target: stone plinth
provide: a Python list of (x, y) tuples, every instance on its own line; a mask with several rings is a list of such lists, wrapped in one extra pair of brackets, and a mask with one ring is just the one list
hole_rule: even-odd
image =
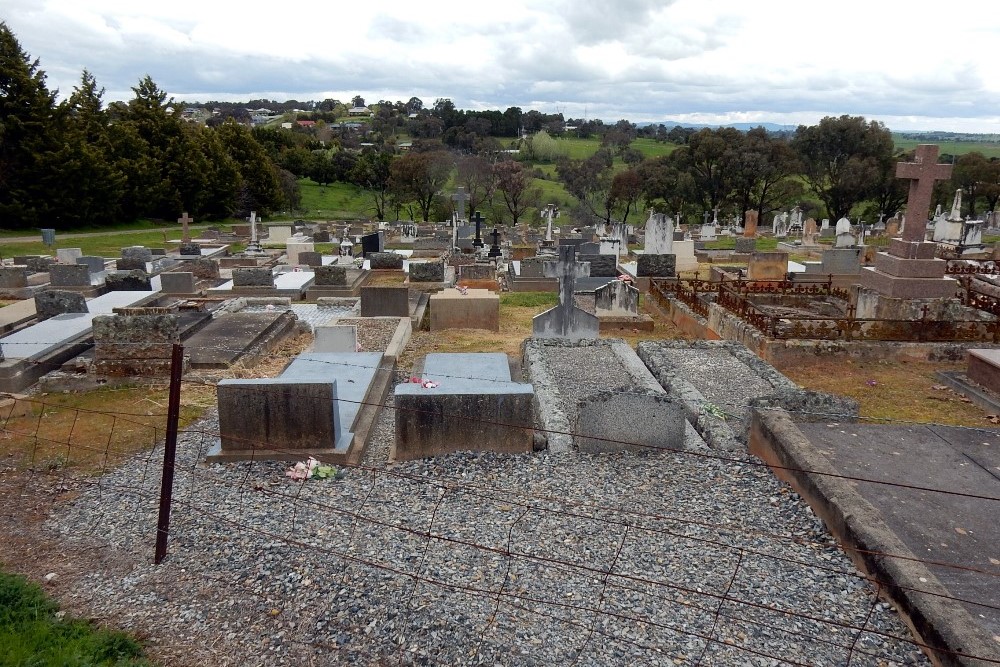
[(348, 325), (328, 325), (316, 327), (314, 331), (315, 338), (312, 350), (317, 353), (349, 353), (358, 351), (357, 327)]
[(133, 246), (129, 247), (125, 247), (121, 249), (121, 257), (128, 259), (138, 259), (145, 263), (152, 262), (153, 260), (153, 255), (152, 250), (143, 246)]
[(103, 257), (95, 256), (81, 256), (76, 259), (76, 263), (87, 266), (91, 274), (99, 273), (106, 270), (106, 265)]
[(339, 427), (335, 405), (336, 393), (336, 381), (326, 382), (297, 381), (289, 378), (251, 379), (225, 379), (218, 383), (217, 394), (222, 451), (285, 450), (289, 458), (296, 456), (295, 451), (302, 451), (302, 459), (310, 450), (329, 450), (335, 446)]
[(396, 436), (394, 452), (396, 460), (408, 460), (465, 450), (510, 453), (526, 453), (532, 451), (533, 439), (534, 392), (531, 385), (512, 382), (506, 353), (468, 353), (464, 354), (428, 354), (423, 369), (423, 378), (434, 381), (438, 385), (429, 389), (418, 383), (404, 383), (395, 387), (395, 402)]
[(430, 296), (430, 331), (437, 331), (448, 329), (482, 329), (499, 332), (499, 295), (484, 289), (469, 289), (463, 294), (459, 289), (446, 289)]
[(14, 266), (12, 267), (0, 267), (0, 289), (18, 289), (27, 287), (27, 268), (24, 266)]
[(442, 283), (445, 279), (445, 270), (443, 261), (421, 262), (413, 262), (411, 261), (409, 265), (409, 278), (411, 282)]
[(57, 249), (56, 254), (57, 259), (60, 263), (69, 264), (75, 264), (77, 259), (82, 256), (82, 250), (79, 248), (63, 248), (61, 249)]
[(673, 254), (645, 254), (637, 256), (637, 277), (674, 277), (676, 274), (676, 256)]
[(46, 290), (38, 293), (34, 296), (37, 318), (40, 321), (59, 315), (70, 313), (89, 313), (85, 297), (79, 293), (59, 290)]
[(49, 268), (50, 284), (54, 287), (90, 287), (90, 270), (86, 265), (80, 264), (54, 264)]
[(931, 242), (909, 241), (902, 239), (891, 239), (888, 253), (877, 253), (875, 260), (875, 266), (862, 268), (860, 283), (863, 287), (874, 290), (883, 296), (891, 298), (922, 299), (950, 298), (956, 296), (960, 286), (957, 280), (945, 276), (946, 262), (935, 258), (936, 244)]
[(152, 288), (150, 276), (145, 272), (140, 270), (131, 270), (129, 271), (119, 271), (108, 273), (106, 278), (105, 283), (109, 291), (151, 291)]
[(118, 271), (130, 271), (134, 270), (145, 271), (148, 263), (140, 258), (134, 257), (123, 257), (116, 260), (115, 265), (115, 269)]
[(303, 251), (298, 253), (298, 264), (315, 268), (322, 265), (322, 254), (314, 251)]
[(341, 287), (347, 285), (347, 271), (346, 267), (334, 265), (320, 266), (315, 267), (315, 285), (324, 287), (329, 286), (334, 286)]
[(200, 244), (191, 242), (181, 243), (178, 250), (178, 254), (182, 256), (200, 257), (202, 248)]
[(220, 279), (219, 261), (207, 258), (200, 258), (185, 263), (184, 267), (193, 273), (196, 278), (208, 280), (216, 280)]
[(734, 253), (739, 254), (748, 254), (753, 253), (756, 249), (756, 238), (750, 237), (737, 237), (735, 240), (735, 246)]
[(969, 379), (974, 381), (996, 394), (1000, 394), (1000, 350), (992, 349), (969, 349), (968, 354), (968, 369), (966, 374)]
[(315, 251), (315, 245), (311, 242), (302, 242), (289, 239), (286, 242), (286, 252), (287, 264), (293, 266), (305, 263), (300, 259), (300, 253), (311, 253)]
[(232, 270), (234, 287), (274, 287), (275, 285), (273, 273), (271, 267), (239, 267)]
[(173, 345), (180, 342), (177, 314), (146, 314), (142, 315), (99, 315), (93, 319), (94, 354), (93, 369), (98, 374), (120, 377), (136, 376), (141, 377), (164, 377), (170, 374)]
[(161, 290), (165, 293), (169, 294), (190, 295), (196, 293), (196, 281), (193, 272), (170, 272), (160, 274)]
[(470, 264), (457, 266), (459, 280), (494, 280), (496, 276), (496, 268), (491, 264)]
[(387, 286), (363, 286), (361, 290), (361, 317), (410, 317), (409, 288), (404, 286), (399, 287)]
[(369, 252), (366, 256), (370, 263), (371, 270), (403, 270), (403, 256), (395, 253), (377, 252)]

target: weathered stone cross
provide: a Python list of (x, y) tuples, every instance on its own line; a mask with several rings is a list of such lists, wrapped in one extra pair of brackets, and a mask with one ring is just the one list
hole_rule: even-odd
[(939, 149), (937, 145), (922, 144), (917, 147), (915, 154), (915, 163), (898, 163), (896, 174), (898, 178), (910, 179), (909, 193), (906, 208), (906, 221), (902, 235), (904, 240), (912, 242), (922, 242), (925, 238), (925, 233), (935, 181), (950, 179), (953, 165), (937, 164)]
[(457, 187), (455, 192), (450, 199), (457, 202), (458, 206), (458, 220), (465, 220), (466, 203), (470, 198), (466, 192), (464, 187)]
[(188, 212), (184, 211), (181, 218), (178, 218), (177, 222), (182, 224), (182, 242), (186, 243), (190, 243), (189, 223), (193, 222), (193, 218), (188, 217)]

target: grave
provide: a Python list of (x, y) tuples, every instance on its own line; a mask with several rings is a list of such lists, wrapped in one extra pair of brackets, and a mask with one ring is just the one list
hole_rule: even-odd
[(758, 221), (758, 212), (755, 210), (750, 210), (745, 212), (744, 217), (744, 226), (743, 237), (749, 239), (755, 239), (757, 235)]
[[(581, 400), (577, 408), (577, 418), (573, 430), (573, 444), (581, 452), (591, 454), (615, 454), (623, 452), (647, 454), (659, 451), (684, 451), (687, 426), (684, 407), (679, 401), (663, 393), (615, 390), (599, 392)], [(636, 415), (642, 415), (642, 419), (636, 419)]]
[(178, 315), (174, 313), (129, 314), (101, 315), (93, 319), (94, 356), (91, 370), (96, 374), (118, 377), (169, 377), (171, 370), (173, 345), (180, 343)]
[(242, 359), (252, 358), (267, 351), (294, 330), (296, 322), (294, 315), (286, 309), (275, 309), (274, 311), (261, 313), (217, 313), (211, 321), (185, 341), (185, 354), (189, 357), (191, 369), (223, 369)]
[(0, 293), (10, 294), (18, 299), (21, 291), (28, 287), (28, 269), (24, 266), (0, 266)]
[(532, 336), (538, 338), (566, 338), (573, 340), (597, 338), (599, 334), (599, 321), (597, 317), (575, 306), (573, 299), (578, 268), (575, 259), (575, 246), (560, 246), (559, 251), (559, 260), (555, 266), (555, 276), (559, 281), (559, 305), (533, 317)]
[(404, 259), (402, 255), (390, 252), (375, 251), (366, 253), (366, 257), (369, 261), (371, 270), (379, 270), (402, 271)]
[(128, 271), (116, 271), (107, 273), (105, 280), (105, 285), (108, 291), (123, 291), (127, 292), (152, 290), (152, 286), (150, 276), (145, 271), (139, 270), (130, 270)]
[(72, 287), (91, 289), (91, 284), (90, 271), (87, 265), (81, 264), (54, 264), (49, 268), (50, 286), (59, 288)]
[(311, 251), (298, 252), (298, 264), (314, 268), (321, 266), (323, 261), (321, 252)]
[(992, 349), (969, 349), (968, 354), (968, 360), (967, 377), (1000, 397), (1000, 350)]
[(291, 266), (299, 265), (304, 263), (300, 258), (300, 253), (314, 253), (315, 249), (314, 242), (290, 237), (286, 242), (286, 263)]
[(307, 289), (305, 297), (309, 300), (331, 297), (355, 297), (359, 295), (361, 287), (370, 275), (368, 271), (356, 268), (352, 262), (344, 265), (334, 264), (313, 267), (314, 282)]
[(379, 411), (371, 406), (381, 406), (392, 368), (384, 365), (382, 353), (308, 353), (300, 355), (276, 378), (219, 381), (217, 390), (219, 415), (220, 443), (208, 452), (207, 461), (276, 460), (301, 461), (312, 455), (328, 463), (346, 463), (361, 455), (370, 425)]
[(143, 246), (132, 246), (121, 248), (121, 258), (126, 260), (131, 259), (140, 261), (144, 263), (149, 263), (153, 261), (153, 254), (152, 250)]
[(770, 281), (780, 281), (785, 280), (788, 273), (788, 254), (784, 252), (762, 252), (756, 251), (751, 254), (747, 274), (749, 280)]
[(381, 231), (361, 236), (362, 255), (367, 258), (372, 253), (385, 253), (384, 238), (384, 234)]
[(334, 353), (357, 352), (358, 346), (357, 327), (346, 325), (326, 325), (314, 327), (314, 341), (311, 351), (317, 353)]
[(76, 259), (76, 263), (87, 266), (91, 274), (96, 274), (106, 271), (106, 262), (103, 257), (93, 256), (81, 256)]
[(167, 294), (175, 295), (188, 296), (194, 295), (199, 293), (196, 284), (195, 275), (191, 272), (168, 272), (159, 274), (161, 291)]
[(64, 264), (68, 264), (72, 265), (77, 263), (77, 259), (83, 256), (82, 249), (78, 248), (65, 248), (61, 249), (57, 249), (56, 254), (57, 261)]
[(196, 258), (202, 256), (202, 247), (200, 244), (188, 241), (180, 244), (177, 253), (182, 258)]
[(493, 331), (500, 331), (499, 312), (499, 295), (484, 289), (470, 289), (462, 290), (450, 288), (431, 295), (429, 300), (430, 314), (430, 328), (431, 332), (447, 329), (481, 329)]
[(275, 245), (284, 246), (285, 244), (292, 235), (292, 228), (291, 224), (287, 222), (281, 223), (272, 223), (266, 224), (268, 235), (266, 238), (262, 239), (262, 243), (269, 245)]
[[(907, 221), (901, 239), (891, 239), (888, 252), (876, 253), (874, 267), (863, 267), (861, 276), (862, 289), (874, 291), (882, 298), (899, 299), (927, 299), (948, 298), (955, 295), (959, 286), (958, 281), (945, 276), (946, 261), (934, 258), (937, 246), (934, 242), (925, 242), (925, 228), (935, 181), (950, 178), (952, 165), (937, 164), (938, 149), (936, 145), (923, 144), (917, 147), (915, 163), (897, 163), (897, 177), (911, 180), (907, 205)], [(858, 317), (868, 316), (858, 307)]]
[[(93, 318), (98, 315), (111, 314), (115, 308), (137, 306), (154, 300), (157, 294), (149, 291), (135, 292), (118, 292), (108, 293), (86, 302), (86, 311), (57, 314), (26, 328), (0, 338), (0, 391), (20, 391), (32, 385), (43, 375), (86, 350), (90, 345)], [(66, 298), (80, 299), (81, 295), (74, 293), (64, 293), (72, 296)]]
[(737, 237), (735, 240), (734, 254), (750, 254), (756, 251), (756, 238), (752, 237)]
[(409, 279), (410, 283), (444, 283), (446, 273), (445, 266), (442, 260), (427, 262), (418, 262), (410, 261), (408, 266), (409, 270)]
[(192, 272), (197, 279), (204, 280), (220, 280), (220, 265), (218, 260), (206, 258), (199, 258), (201, 259), (189, 260), (183, 264), (184, 268)]
[(421, 378), (437, 384), (429, 387), (422, 383), (403, 383), (395, 387), (395, 414), (396, 440), (390, 459), (409, 460), (469, 450), (508, 453), (526, 453), (532, 451), (534, 437), (534, 391), (532, 385), (512, 382), (507, 355), (502, 353), (439, 354), (435, 353), (425, 357)]
[(39, 322), (55, 316), (71, 313), (85, 313), (89, 312), (85, 297), (77, 292), (49, 289), (34, 294), (35, 311)]
[(589, 263), (589, 270), (587, 274), (590, 277), (598, 277), (613, 278), (617, 277), (620, 273), (618, 269), (618, 257), (614, 255), (596, 254), (598, 255), (588, 255), (582, 254), (579, 250), (580, 246), (577, 246), (577, 253), (578, 262)]
[(361, 317), (411, 317), (410, 290), (405, 286), (363, 286), (361, 290)]

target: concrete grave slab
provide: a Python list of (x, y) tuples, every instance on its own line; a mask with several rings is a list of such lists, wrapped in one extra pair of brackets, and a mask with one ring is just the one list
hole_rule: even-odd
[(483, 329), (493, 331), (500, 331), (499, 315), (499, 295), (484, 289), (468, 289), (464, 291), (457, 289), (446, 289), (430, 296), (430, 331), (437, 331), (447, 329)]
[(315, 327), (314, 332), (315, 339), (311, 350), (316, 353), (345, 353), (358, 351), (357, 327), (346, 325), (328, 325)]
[[(686, 418), (684, 406), (677, 400), (660, 392), (604, 391), (581, 400), (578, 406), (576, 423), (573, 432), (574, 444), (580, 452), (594, 454), (618, 453), (627, 451), (634, 453), (651, 453), (657, 451), (676, 451), (685, 449)], [(642, 419), (636, 419), (636, 415), (642, 415)]]

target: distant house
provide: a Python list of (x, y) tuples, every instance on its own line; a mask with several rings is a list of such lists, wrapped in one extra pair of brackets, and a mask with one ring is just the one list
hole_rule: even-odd
[(412, 148), (412, 141), (402, 141), (397, 144), (397, 146), (400, 150), (404, 151), (408, 150)]
[(348, 116), (370, 116), (374, 113), (366, 106), (360, 106), (358, 107), (353, 107), (348, 110)]
[(297, 120), (296, 123), (299, 127), (312, 128), (316, 125), (316, 121), (312, 120)]
[(282, 129), (292, 129), (293, 125), (293, 123), (289, 122), (282, 122), (281, 125)]

